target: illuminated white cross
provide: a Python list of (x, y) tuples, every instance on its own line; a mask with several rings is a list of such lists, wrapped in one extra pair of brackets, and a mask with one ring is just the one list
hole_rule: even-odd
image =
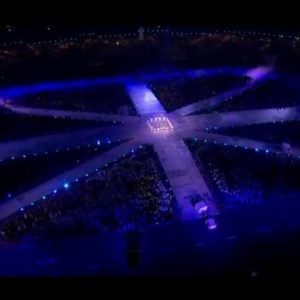
[[(125, 82), (127, 90), (140, 116), (131, 116), (115, 115), (91, 112), (60, 111), (56, 110), (25, 107), (10, 103), (0, 98), (0, 106), (18, 113), (33, 115), (76, 118), (74, 119), (112, 121), (119, 123), (108, 127), (82, 130), (75, 132), (2, 143), (0, 149), (0, 160), (28, 156), (34, 153), (56, 151), (63, 148), (78, 147), (86, 143), (102, 144), (99, 139), (104, 140), (109, 136), (111, 141), (125, 140), (127, 141), (98, 156), (14, 198), (7, 202), (0, 204), (0, 220), (40, 199), (62, 187), (66, 188), (79, 178), (101, 167), (124, 156), (125, 153), (132, 153), (143, 144), (153, 144), (177, 200), (182, 220), (192, 220), (203, 216), (209, 229), (213, 229), (217, 227), (214, 217), (219, 211), (207, 185), (189, 150), (183, 140), (192, 138), (228, 147), (233, 146), (268, 154), (275, 153), (281, 153), (300, 158), (300, 148), (280, 149), (280, 145), (271, 145), (264, 142), (226, 136), (209, 132), (205, 128), (224, 127), (294, 120), (298, 120), (300, 116), (298, 107), (263, 109), (218, 113), (196, 114), (201, 110), (209, 108), (210, 110), (253, 87), (267, 74), (272, 70), (268, 67), (261, 67), (251, 70), (245, 74), (253, 80), (244, 86), (185, 106), (167, 113), (158, 99), (145, 83), (131, 84)], [(199, 195), (202, 202), (193, 206), (188, 196), (195, 194)], [(196, 76), (205, 76), (200, 71)], [(164, 138), (156, 137), (164, 134)]]

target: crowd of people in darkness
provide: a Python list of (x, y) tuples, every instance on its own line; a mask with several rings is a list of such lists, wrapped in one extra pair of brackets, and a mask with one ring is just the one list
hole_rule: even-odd
[(298, 174), (300, 164), (299, 160), (280, 155), (261, 152), (261, 153), (241, 148), (227, 147), (211, 144), (204, 144), (200, 142), (194, 142), (190, 141), (189, 145), (192, 151), (194, 151), (196, 159), (200, 159), (206, 170), (210, 181), (215, 188), (221, 207), (230, 208), (245, 205), (251, 205), (261, 203), (264, 201), (272, 201), (272, 197), (275, 198), (280, 195), (286, 195), (291, 192), (300, 193)]
[[(41, 78), (59, 68), (60, 64), (60, 73), (55, 71), (55, 76), (64, 76), (69, 72), (83, 72), (87, 75), (101, 72), (103, 74), (117, 71), (126, 72), (130, 70), (137, 70), (142, 66), (144, 67), (162, 63), (171, 63), (178, 66), (197, 66), (244, 65), (248, 66), (267, 63), (265, 58), (269, 53), (271, 45), (271, 40), (256, 39), (252, 34), (251, 39), (228, 33), (207, 33), (199, 31), (192, 36), (189, 31), (186, 35), (181, 36), (173, 33), (163, 34), (152, 32), (145, 33), (143, 41), (139, 39), (137, 28), (125, 34), (99, 34), (92, 32), (81, 34), (69, 32), (64, 39), (53, 32), (51, 27), (43, 35), (39, 35), (41, 39), (26, 40), (32, 36), (29, 32), (15, 42), (0, 44), (0, 66), (3, 71), (0, 75), (0, 85), (9, 83), (18, 77), (18, 81), (26, 81)], [(17, 30), (8, 28), (10, 38)], [(27, 78), (22, 77), (26, 69), (27, 73)], [(27, 72), (29, 65), (32, 72)], [(183, 47), (182, 40), (186, 41)]]
[(94, 120), (79, 120), (67, 118), (57, 118), (50, 116), (42, 116), (19, 113), (14, 112), (6, 108), (0, 107), (0, 118), (1, 122), (0, 133), (0, 141), (2, 142), (14, 140), (23, 139), (29, 138), (37, 136), (44, 136), (56, 133), (65, 133), (75, 131), (80, 129), (101, 127), (102, 126), (112, 124), (104, 121)]
[(244, 126), (239, 126), (222, 128), (212, 129), (213, 132), (219, 133), (232, 136), (237, 137), (247, 138), (255, 140), (264, 141), (270, 143), (274, 143), (281, 144), (286, 143), (292, 146), (300, 146), (300, 138), (299, 134), (300, 128), (300, 119), (295, 121), (275, 122), (270, 123), (256, 124)]
[(116, 85), (99, 85), (83, 87), (68, 87), (54, 91), (47, 91), (21, 96), (13, 100), (15, 103), (32, 107), (46, 108), (62, 110), (84, 111), (86, 112), (90, 111), (92, 112), (109, 113), (127, 115), (135, 115), (136, 113), (135, 109), (123, 85), (114, 84)]
[(45, 237), (60, 238), (74, 235), (100, 232), (110, 230), (119, 230), (123, 232), (136, 228), (140, 229), (149, 224), (157, 224), (171, 219), (174, 213), (174, 197), (167, 181), (151, 146), (144, 146), (143, 148), (118, 162), (101, 169), (92, 176), (71, 185), (69, 189), (61, 189), (54, 195), (48, 196), (46, 200), (40, 200), (33, 206), (25, 208), (23, 212), (18, 212), (1, 223), (0, 227), (1, 239), (12, 242), (17, 241), (27, 235), (39, 238)]
[(0, 161), (0, 180), (2, 183), (0, 186), (0, 204), (23, 193), (30, 189), (35, 187), (52, 178), (61, 174), (69, 169), (76, 167), (119, 144), (119, 142), (104, 143), (104, 142), (100, 145), (94, 144), (90, 144), (78, 146), (72, 148), (70, 147), (43, 152), (34, 152), (26, 155), (22, 155), (15, 157), (11, 157)]
[(159, 49), (158, 42), (151, 38), (148, 38), (141, 42), (137, 37), (132, 34), (115, 36), (109, 36), (104, 33), (101, 37), (97, 36), (80, 36), (45, 40), (33, 42), (27, 42), (23, 41), (15, 44), (0, 45), (0, 66), (2, 70), (0, 73), (0, 86), (10, 85), (18, 83), (22, 84), (40, 81), (63, 80), (73, 78), (85, 78), (119, 74), (125, 74), (133, 72), (137, 70), (142, 66), (153, 65), (159, 61)]
[(292, 106), (299, 105), (300, 101), (299, 98), (300, 92), (299, 87), (293, 85), (289, 85), (287, 81), (275, 79), (269, 79), (262, 82), (250, 89), (237, 96), (236, 96), (221, 104), (215, 111), (224, 111), (245, 110), (249, 109), (272, 108), (283, 108)]
[(220, 93), (237, 87), (242, 86), (248, 82), (249, 77), (245, 76), (238, 76), (226, 74), (218, 74), (215, 76), (192, 77), (178, 78), (161, 81), (154, 81), (149, 84), (157, 98), (162, 102), (168, 111), (171, 111), (180, 107), (186, 105), (212, 97)]

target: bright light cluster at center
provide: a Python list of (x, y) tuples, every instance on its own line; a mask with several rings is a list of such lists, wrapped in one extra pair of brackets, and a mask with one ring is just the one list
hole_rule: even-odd
[(151, 117), (148, 121), (147, 119), (147, 123), (153, 133), (158, 134), (166, 134), (172, 132), (174, 127), (168, 118), (169, 117), (161, 116), (157, 116), (155, 117)]

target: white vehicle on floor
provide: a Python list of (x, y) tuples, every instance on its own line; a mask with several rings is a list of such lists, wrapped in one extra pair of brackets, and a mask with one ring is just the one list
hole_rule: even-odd
[(208, 218), (205, 223), (206, 223), (207, 226), (209, 230), (213, 230), (217, 228), (217, 224), (214, 218)]
[(198, 214), (202, 215), (204, 213), (208, 210), (208, 206), (207, 203), (204, 202), (204, 201), (200, 201), (196, 203), (194, 207), (197, 213)]

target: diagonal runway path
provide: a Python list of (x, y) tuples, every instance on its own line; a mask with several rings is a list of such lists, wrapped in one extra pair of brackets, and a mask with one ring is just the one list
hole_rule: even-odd
[(289, 121), (300, 120), (300, 107), (290, 107), (288, 108), (278, 108), (262, 109), (242, 111), (238, 111), (222, 113), (218, 114), (219, 119), (214, 120), (216, 126), (220, 125), (221, 127), (252, 125), (255, 124), (275, 122)]
[(251, 78), (251, 81), (243, 87), (234, 89), (212, 97), (204, 100), (197, 101), (189, 105), (185, 106), (173, 111), (172, 114), (182, 115), (183, 116), (198, 112), (204, 109), (211, 109), (219, 105), (225, 101), (235, 96), (239, 95), (248, 90), (252, 88), (269, 74), (273, 70), (269, 67), (264, 66), (260, 67), (250, 70), (244, 74)]
[(198, 138), (205, 141), (225, 146), (232, 146), (245, 149), (254, 150), (257, 152), (263, 152), (267, 154), (271, 153), (288, 155), (289, 156), (300, 158), (300, 148), (291, 146), (291, 147), (286, 148), (281, 144), (269, 143), (261, 141), (229, 136), (209, 133), (198, 134), (194, 133), (193, 138)]
[(124, 140), (132, 138), (133, 131), (131, 126), (126, 127), (118, 125), (108, 127), (92, 129), (86, 129), (75, 131), (70, 133), (54, 134), (46, 136), (14, 141), (10, 142), (0, 143), (0, 160), (18, 156), (44, 152), (53, 152), (57, 149), (61, 150), (65, 148), (74, 148), (81, 145), (92, 144), (96, 145), (97, 140), (105, 140), (109, 139), (111, 142), (120, 140)]
[(31, 204), (38, 200), (42, 199), (43, 196), (51, 194), (55, 189), (57, 190), (63, 187), (64, 182), (72, 183), (77, 179), (82, 177), (91, 172), (94, 172), (96, 168), (100, 168), (116, 159), (120, 158), (126, 153), (130, 152), (134, 149), (140, 145), (135, 141), (131, 140), (116, 147), (100, 155), (95, 158), (84, 163), (77, 167), (59, 175), (24, 193), (18, 196), (11, 200), (0, 204), (0, 220), (1, 220), (7, 217), (11, 214)]
[(293, 121), (300, 120), (300, 107), (296, 106), (297, 107), (279, 108), (259, 109), (242, 111), (224, 112), (215, 114), (211, 114), (191, 115), (185, 117), (186, 121), (196, 128), (205, 126), (206, 128), (219, 127), (241, 126), (258, 124), (263, 123), (280, 122)]

